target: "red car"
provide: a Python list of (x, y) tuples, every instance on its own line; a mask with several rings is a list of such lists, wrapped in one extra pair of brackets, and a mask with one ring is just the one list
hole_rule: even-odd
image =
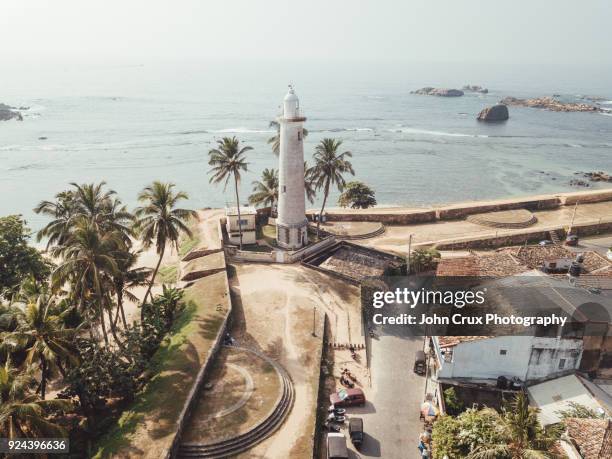
[(335, 393), (330, 395), (330, 403), (336, 407), (340, 407), (361, 406), (365, 404), (366, 400), (365, 395), (361, 389), (354, 388), (352, 389), (341, 389)]
[(579, 240), (578, 236), (574, 235), (571, 235), (567, 237), (565, 241), (565, 245), (570, 246), (577, 246), (579, 241)]

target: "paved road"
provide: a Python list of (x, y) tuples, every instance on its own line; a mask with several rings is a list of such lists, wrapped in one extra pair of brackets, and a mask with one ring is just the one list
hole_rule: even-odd
[[(419, 419), (419, 407), (423, 400), (424, 378), (413, 373), (414, 353), (423, 347), (423, 337), (409, 336), (409, 327), (393, 326), (374, 326), (376, 338), (371, 339), (371, 364), (372, 388), (367, 391), (368, 401), (365, 407), (350, 409), (350, 414), (362, 416), (364, 420), (365, 442), (358, 456), (363, 458), (376, 457), (387, 459), (416, 459), (420, 457), (417, 447), (419, 434), (423, 426)], [(408, 306), (393, 306), (393, 311), (387, 312), (394, 314), (407, 311)]]
[(608, 235), (606, 236), (592, 236), (582, 239), (580, 239), (579, 244), (577, 251), (587, 249), (595, 251), (605, 257), (609, 247), (612, 247), (612, 237)]

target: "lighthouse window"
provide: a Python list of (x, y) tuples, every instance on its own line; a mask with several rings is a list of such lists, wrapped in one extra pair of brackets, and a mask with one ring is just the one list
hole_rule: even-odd
[(283, 193), (286, 192), (286, 187), (284, 184), (282, 187), (282, 191)]

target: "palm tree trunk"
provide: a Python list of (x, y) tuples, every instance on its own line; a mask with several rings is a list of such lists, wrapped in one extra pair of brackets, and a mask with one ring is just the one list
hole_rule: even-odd
[(58, 358), (56, 361), (56, 364), (59, 371), (63, 378), (67, 377), (66, 376), (66, 371), (63, 367), (61, 360), (61, 359)]
[(242, 234), (241, 215), (238, 188), (238, 182), (237, 177), (234, 173), (235, 185), (235, 190), (237, 206), (238, 218), (239, 236), (240, 240), (239, 245), (240, 250), (242, 250), (242, 241), (243, 243)]
[(127, 324), (125, 316), (125, 314), (123, 306), (123, 286), (117, 286), (116, 288), (117, 304), (117, 310), (116, 315), (114, 320), (116, 325), (118, 320), (120, 313), (121, 315), (122, 323), (125, 330), (127, 328)]
[(98, 302), (98, 311), (99, 319), (101, 324), (104, 340), (107, 347), (109, 344), (108, 336), (105, 323), (104, 312), (101, 303), (101, 299), (99, 299)]
[(319, 238), (319, 230), (321, 221), (328, 196), (329, 192), (329, 179), (328, 179), (325, 186), (324, 194), (324, 198), (323, 202), (317, 223), (317, 238)]
[(120, 313), (119, 309), (119, 305), (117, 303), (117, 306), (115, 314), (115, 318), (113, 320), (112, 317), (112, 311), (111, 314), (111, 319), (113, 323), (113, 324), (115, 327), (117, 323), (119, 318)]
[(149, 284), (148, 288), (144, 296), (141, 307), (141, 323), (144, 319), (144, 310), (147, 299), (150, 293), (155, 281), (156, 276), (160, 267), (164, 255), (165, 249), (165, 244), (161, 249), (160, 256), (157, 264), (152, 274), (151, 280)]
[(43, 400), (45, 399), (46, 391), (47, 367), (47, 364), (45, 359), (41, 356), (40, 361), (41, 359), (41, 384), (40, 382), (41, 397)]
[(125, 348), (122, 342), (117, 334), (116, 324), (113, 322), (112, 311), (109, 307), (108, 311), (109, 320), (111, 331), (111, 333), (115, 341), (115, 343), (120, 349), (124, 350)]

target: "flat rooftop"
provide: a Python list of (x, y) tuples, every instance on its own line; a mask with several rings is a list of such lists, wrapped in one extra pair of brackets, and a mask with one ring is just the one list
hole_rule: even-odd
[[(240, 207), (240, 214), (241, 216), (248, 215), (256, 215), (257, 211), (255, 207), (247, 206), (243, 207)], [(234, 206), (235, 207), (226, 207), (225, 210), (226, 216), (238, 216), (238, 208)]]

